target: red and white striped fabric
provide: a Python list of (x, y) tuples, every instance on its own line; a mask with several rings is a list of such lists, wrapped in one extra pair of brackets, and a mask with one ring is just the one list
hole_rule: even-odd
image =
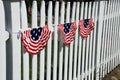
[(61, 39), (62, 43), (66, 46), (70, 44), (74, 39), (74, 37), (77, 27), (76, 28), (76, 23), (74, 22), (70, 23), (60, 24), (58, 26), (58, 29), (61, 33), (62, 34)]
[(79, 32), (80, 36), (84, 37), (82, 38), (87, 38), (88, 36), (88, 34), (89, 36), (91, 32), (94, 28), (94, 23), (92, 18), (88, 19), (80, 20), (79, 23)]
[(51, 31), (49, 30), (47, 25), (42, 28), (41, 27), (39, 28), (32, 28), (31, 30), (29, 29), (22, 32), (21, 33), (22, 37), (21, 35), (22, 39), (22, 42), (25, 48), (26, 52), (28, 52), (30, 54), (38, 54), (42, 49), (43, 51), (43, 48), (47, 45), (48, 39), (49, 41)]

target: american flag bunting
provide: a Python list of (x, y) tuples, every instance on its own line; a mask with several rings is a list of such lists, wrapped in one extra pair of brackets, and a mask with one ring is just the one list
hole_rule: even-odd
[(38, 54), (42, 49), (43, 51), (43, 48), (47, 45), (48, 39), (49, 41), (51, 31), (48, 29), (48, 25), (45, 26), (42, 28), (43, 27), (35, 28), (30, 29), (32, 30), (29, 29), (22, 32), (21, 33), (22, 37), (21, 35), (22, 39), (22, 42), (25, 48), (26, 52), (28, 52), (30, 54)]
[(88, 19), (80, 20), (79, 23), (79, 33), (83, 38), (87, 38), (88, 36), (88, 34), (89, 36), (91, 32), (94, 28), (94, 23), (92, 18)]
[(70, 23), (60, 24), (58, 26), (58, 30), (61, 32), (62, 36), (61, 41), (62, 39), (62, 43), (66, 46), (70, 44), (74, 39), (74, 37), (77, 27), (76, 28), (76, 23), (74, 22)]

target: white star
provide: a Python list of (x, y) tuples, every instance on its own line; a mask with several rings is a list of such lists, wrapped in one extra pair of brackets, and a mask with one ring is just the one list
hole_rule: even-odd
[(36, 32), (35, 36), (39, 35), (37, 34)]
[(35, 33), (35, 30), (32, 32)]
[(39, 28), (38, 32), (42, 31), (40, 30)]
[(35, 40), (35, 37), (33, 37), (33, 40)]
[(67, 24), (64, 25), (67, 26)]

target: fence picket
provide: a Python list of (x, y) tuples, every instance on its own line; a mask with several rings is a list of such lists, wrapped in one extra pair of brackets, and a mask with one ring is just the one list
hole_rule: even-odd
[(95, 4), (95, 15), (94, 16), (95, 20), (94, 18), (95, 26), (95, 27), (93, 35), (94, 35), (93, 40), (93, 49), (92, 62), (92, 79), (90, 80), (94, 80), (95, 75), (94, 71), (95, 73), (95, 63), (96, 57), (95, 59), (96, 54), (95, 49), (96, 51), (95, 47), (96, 49), (96, 36), (97, 30), (97, 26), (98, 22), (97, 24), (98, 16), (98, 2), (95, 2), (96, 6)]
[[(72, 67), (73, 57), (73, 53), (75, 54), (77, 54), (73, 52), (73, 46), (73, 42), (71, 42), (70, 47), (68, 48), (70, 48), (69, 61), (69, 80), (72, 80), (72, 69), (73, 65)], [(75, 20), (75, 14), (76, 2), (74, 2), (72, 6), (72, 13), (71, 22), (74, 22)]]
[[(86, 53), (86, 50), (85, 52), (86, 48), (86, 44), (87, 38), (83, 39), (85, 38), (82, 38), (83, 45), (82, 48), (83, 46), (82, 57), (82, 77), (81, 75), (82, 80), (84, 80), (85, 76), (85, 66), (86, 66), (84, 62), (85, 60), (86, 62), (86, 55), (85, 57)], [(87, 15), (88, 7), (88, 2), (86, 2), (85, 5), (85, 9), (84, 14), (85, 14), (83, 19), (87, 19)]]
[(79, 46), (78, 43), (78, 29), (79, 25), (78, 27), (79, 17), (79, 9), (80, 3), (79, 2), (75, 3), (77, 4), (76, 13), (76, 24), (77, 28), (75, 36), (74, 45), (75, 45), (74, 48), (74, 53), (73, 51), (74, 55), (74, 65), (73, 69), (74, 67), (73, 74), (73, 80), (76, 80), (77, 78), (76, 74), (77, 70), (76, 66), (77, 68), (77, 60), (78, 46)]
[[(50, 39), (49, 39), (47, 47), (48, 47), (47, 54), (47, 80), (51, 80), (51, 54), (52, 40), (52, 33), (50, 36)], [(49, 4), (48, 13), (48, 26), (51, 31), (53, 30), (52, 23), (52, 2), (50, 0)]]
[[(37, 28), (37, 19), (38, 21), (37, 16), (37, 2), (35, 1), (33, 1), (32, 6), (32, 28)], [(37, 80), (37, 55), (32, 55), (32, 80)]]
[(57, 27), (57, 26), (59, 18), (58, 15), (59, 17), (59, 2), (56, 2), (55, 5), (55, 13), (54, 11), (55, 15), (54, 25), (55, 23), (54, 31), (54, 55), (53, 68), (53, 80), (56, 80), (57, 78), (57, 58), (58, 44), (58, 36), (57, 32), (58, 34)]
[[(59, 48), (60, 46), (59, 57), (59, 80), (62, 80), (63, 76), (62, 77), (63, 69), (63, 45), (60, 41), (60, 45)], [(62, 2), (61, 6), (61, 10), (60, 14), (61, 12), (60, 23), (63, 24), (64, 24), (64, 20), (65, 16), (64, 17), (65, 13), (65, 2)]]
[[(45, 70), (44, 66), (45, 68), (45, 50), (42, 50), (40, 53), (40, 72), (39, 76), (40, 78), (38, 79), (43, 80), (44, 80), (44, 76), (46, 76), (44, 74)], [(41, 27), (45, 26), (45, 2), (43, 1), (41, 2), (40, 13), (40, 25)]]
[[(91, 80), (92, 68), (91, 64), (92, 66), (92, 61), (93, 51), (93, 46), (94, 38), (93, 40), (94, 34), (93, 36), (94, 31), (91, 32), (90, 41), (90, 48), (89, 53), (90, 51), (89, 56), (89, 69), (88, 67), (89, 71), (88, 77), (89, 75), (88, 80)], [(93, 18), (95, 24), (94, 12), (95, 14), (95, 2), (93, 2), (93, 7), (91, 7), (92, 11), (91, 9), (92, 13), (91, 17)], [(95, 25), (94, 27), (96, 28)], [(94, 28), (94, 30), (95, 30), (95, 29)]]
[[(98, 30), (97, 28), (98, 32), (98, 33), (96, 37), (97, 37), (97, 55), (96, 60), (97, 58), (96, 65), (96, 79), (99, 79), (99, 75), (100, 61), (100, 51), (101, 41), (98, 40), (101, 40), (102, 27), (103, 21), (103, 16), (104, 6), (104, 2), (102, 0), (100, 3), (100, 10), (99, 8), (100, 12), (100, 13), (98, 21)], [(99, 36), (99, 37), (98, 38), (98, 36)]]
[[(64, 52), (65, 56), (64, 69), (64, 80), (67, 80), (68, 70), (68, 46), (65, 46), (65, 54)], [(66, 23), (69, 23), (70, 19), (70, 2), (67, 2), (66, 15)]]
[[(85, 80), (88, 80), (88, 76), (89, 70), (88, 72), (88, 67), (89, 61), (88, 63), (89, 53), (90, 40), (91, 34), (87, 37), (86, 46), (86, 60), (85, 65), (86, 63), (85, 69), (85, 73), (86, 77), (85, 75)], [(91, 14), (91, 2), (89, 2), (88, 17), (88, 20), (90, 18)]]
[[(29, 54), (26, 52), (27, 53), (23, 52), (23, 80), (29, 80)], [(28, 27), (27, 21), (28, 22), (27, 18), (27, 14), (25, 2), (26, 1), (22, 1), (21, 4), (21, 23), (22, 29), (27, 29)]]
[[(81, 61), (82, 63), (81, 57), (82, 59), (82, 51), (81, 53), (82, 45), (82, 39), (80, 35), (79, 36), (79, 51), (78, 64), (78, 80), (80, 80), (82, 75), (81, 71), (82, 71), (81, 67), (82, 68), (81, 64), (82, 65)], [(83, 19), (83, 14), (84, 8), (83, 10), (84, 6), (84, 1), (83, 3), (82, 1), (81, 6), (80, 19)]]
[[(111, 38), (112, 28), (111, 24), (112, 26), (111, 22), (112, 24), (112, 18), (110, 18), (110, 24), (109, 22), (110, 26), (109, 39), (110, 44), (109, 42), (110, 45), (108, 47), (109, 51), (108, 49), (109, 55), (109, 61), (108, 72), (110, 72), (111, 66), (110, 68), (111, 62), (110, 58), (111, 60)], [(110, 6), (111, 10), (110, 9), (110, 14), (112, 17), (111, 13), (112, 15), (113, 5), (110, 1), (111, 5), (111, 8)]]
[(102, 77), (103, 76), (104, 68), (104, 48), (105, 42), (104, 44), (105, 40), (104, 42), (105, 30), (106, 25), (105, 27), (106, 15), (105, 16), (107, 8), (107, 3), (105, 1), (104, 14), (104, 18), (103, 25), (102, 34), (102, 38), (101, 43), (102, 41), (101, 48), (101, 64), (100, 62), (101, 66), (100, 70), (101, 68), (100, 76)]

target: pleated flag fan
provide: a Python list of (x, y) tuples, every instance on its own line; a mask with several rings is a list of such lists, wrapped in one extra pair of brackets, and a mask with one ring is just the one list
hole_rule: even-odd
[(88, 36), (88, 34), (89, 36), (91, 32), (94, 28), (94, 23), (92, 18), (88, 19), (80, 20), (79, 23), (79, 32), (80, 36), (84, 37), (82, 38), (87, 38)]
[(62, 36), (61, 40), (64, 45), (66, 46), (70, 44), (74, 39), (74, 37), (77, 27), (76, 28), (76, 23), (74, 22), (70, 23), (60, 24), (58, 26), (58, 30), (61, 32)]
[(21, 31), (22, 43), (24, 45), (26, 52), (28, 52), (30, 54), (38, 54), (42, 49), (43, 51), (43, 48), (47, 45), (48, 39), (49, 41), (51, 31), (49, 30), (47, 25), (45, 26), (42, 28), (43, 27), (29, 29), (22, 32)]

